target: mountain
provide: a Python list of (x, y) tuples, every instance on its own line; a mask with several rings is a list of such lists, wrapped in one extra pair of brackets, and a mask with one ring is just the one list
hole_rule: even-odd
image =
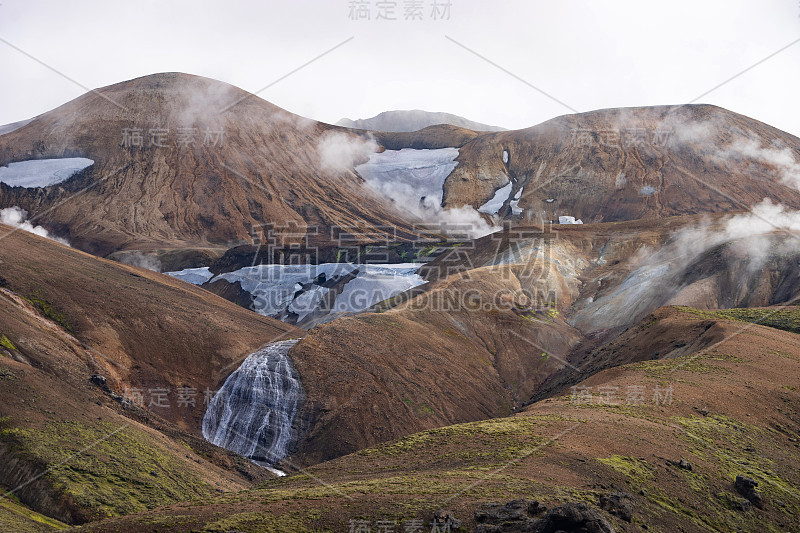
[(587, 222), (618, 221), (747, 209), (767, 198), (795, 209), (800, 208), (799, 175), (800, 139), (756, 120), (713, 106), (691, 105), (613, 109), (563, 116), (528, 129), (480, 135), (459, 148), (458, 165), (444, 184), (444, 206), (470, 205), (477, 208), (502, 193), (500, 215), (511, 215), (515, 196), (522, 215), (534, 219), (557, 220), (559, 215), (573, 216)]
[(340, 231), (357, 236), (374, 232), (377, 226), (394, 225), (401, 237), (410, 235), (408, 221), (361, 185), (363, 180), (351, 169), (375, 147), (357, 133), (298, 117), (238, 88), (206, 78), (177, 73), (163, 73), (139, 78), (95, 90), (40, 116), (20, 128), (0, 136), (0, 166), (22, 161), (69, 157), (86, 157), (95, 163), (65, 181), (45, 188), (0, 187), (0, 207), (18, 206), (28, 211), (32, 218), (81, 249), (101, 256), (128, 249), (149, 253), (199, 248), (217, 256), (232, 246), (264, 238), (263, 225), (273, 224), (286, 233), (314, 233), (320, 242), (336, 241)]
[[(415, 132), (372, 132), (327, 125), (293, 115), (249, 93), (221, 82), (177, 72), (147, 76), (92, 91), (0, 136), (0, 208), (16, 206), (26, 210), (33, 221), (82, 250), (139, 265), (139, 255), (153, 256), (167, 269), (209, 265), (228, 250), (240, 246), (295, 246), (325, 250), (338, 247), (344, 240), (363, 245), (386, 236), (399, 242), (413, 242), (419, 235), (415, 223), (440, 223), (451, 218), (440, 210), (469, 208), (502, 218), (555, 219), (569, 215), (586, 222), (619, 221), (687, 214), (718, 213), (749, 208), (768, 197), (793, 209), (800, 208), (800, 192), (795, 188), (800, 139), (759, 122), (713, 106), (696, 105), (604, 110), (561, 117), (521, 131), (478, 132), (453, 125), (434, 125)], [(416, 206), (432, 199), (396, 195), (402, 187), (391, 181), (376, 186), (355, 169), (382, 150), (457, 148), (456, 166), (442, 184), (442, 203), (423, 213)], [(60, 161), (66, 167), (44, 176), (39, 186), (26, 173), (38, 163), (52, 166)], [(415, 157), (407, 157), (399, 170), (415, 176), (421, 171)], [(30, 185), (13, 187), (3, 182), (3, 172), (17, 176), (8, 183)], [(82, 162), (74, 175), (65, 174), (72, 163)]]
[(30, 123), (34, 119), (27, 119), (29, 120), (24, 120), (0, 126), (0, 135), (12, 132)]
[[(371, 312), (314, 328), (288, 352), (305, 390), (291, 456), (280, 465), (294, 475), (265, 482), (247, 464), (198, 439), (200, 408), (138, 407), (124, 401), (125, 387), (217, 389), (243, 358), (267, 341), (305, 335), (287, 325), (253, 314), (207, 292), (162, 275), (94, 257), (19, 230), (4, 237), (1, 333), (0, 441), (5, 462), (1, 484), (13, 488), (33, 472), (51, 472), (16, 493), (23, 504), (68, 523), (83, 523), (82, 531), (139, 531), (142, 526), (175, 530), (342, 529), (356, 515), (375, 520), (429, 519), (435, 510), (446, 507), (470, 525), (485, 501), (533, 499), (552, 509), (580, 500), (620, 530), (626, 519), (600, 500), (624, 491), (635, 523), (667, 529), (734, 531), (758, 522), (787, 523), (800, 508), (794, 469), (800, 397), (792, 385), (798, 373), (797, 318), (799, 259), (796, 235), (773, 227), (757, 229), (747, 214), (561, 227), (557, 232), (524, 225), (443, 251), (423, 272), (429, 282), (404, 298), (378, 306)], [(737, 474), (755, 479), (767, 503), (764, 511), (750, 512), (732, 484)], [(646, 392), (641, 403), (629, 404), (631, 386)], [(766, 243), (760, 256), (753, 253), (752, 243)], [(675, 466), (683, 459), (692, 463), (692, 472)], [(64, 466), (59, 461), (89, 446)], [(753, 307), (714, 310), (720, 305)]]
[(420, 110), (395, 110), (383, 112), (371, 118), (353, 120), (345, 118), (338, 121), (336, 125), (350, 128), (386, 132), (412, 132), (436, 125), (449, 125), (475, 131), (504, 131), (504, 128), (478, 123), (456, 115), (440, 112), (431, 112)]

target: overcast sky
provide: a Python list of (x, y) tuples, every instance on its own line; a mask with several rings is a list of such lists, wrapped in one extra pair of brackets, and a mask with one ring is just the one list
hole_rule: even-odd
[[(800, 37), (800, 2), (796, 0), (614, 1), (450, 0), (449, 14), (443, 6), (434, 20), (434, 3), (446, 4), (448, 0), (399, 0), (382, 3), (396, 8), (380, 13), (380, 0), (363, 1), (360, 13), (351, 12), (351, 0), (183, 1), (0, 0), (0, 124), (26, 119), (53, 108), (91, 89), (156, 72), (179, 71), (217, 78), (253, 92), (275, 83), (258, 95), (294, 113), (333, 123), (342, 117), (366, 118), (388, 109), (421, 109), (452, 112), (480, 122), (512, 128), (527, 127), (566, 113), (612, 107), (675, 104), (695, 101), (717, 104), (800, 136), (800, 43), (785, 48)], [(709, 93), (703, 94), (752, 66), (748, 71)], [(307, 63), (301, 70), (273, 83)]]

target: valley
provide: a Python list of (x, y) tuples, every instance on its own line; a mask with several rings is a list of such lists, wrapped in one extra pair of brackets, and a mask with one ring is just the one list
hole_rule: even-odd
[(526, 129), (502, 130), (432, 114), (397, 113), (337, 126), (300, 117), (232, 85), (189, 74), (163, 72), (100, 88), (26, 122), (0, 128), (0, 344), (0, 528), (16, 531), (156, 532), (367, 531), (444, 526), (461, 531), (800, 531), (800, 216), (800, 139), (754, 119), (711, 105), (618, 108), (565, 115)]

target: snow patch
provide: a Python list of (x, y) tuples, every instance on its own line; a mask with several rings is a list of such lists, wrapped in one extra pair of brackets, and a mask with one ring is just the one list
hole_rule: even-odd
[(482, 213), (492, 214), (496, 214), (509, 198), (512, 192), (513, 184), (510, 182), (496, 191), (492, 199), (479, 207), (478, 211)]
[(657, 192), (659, 190), (658, 189), (654, 187), (649, 185), (644, 185), (646, 186), (641, 187), (639, 191), (639, 194), (643, 196), (649, 196)]
[(76, 173), (94, 164), (93, 160), (86, 158), (60, 158), (54, 159), (30, 160), (11, 163), (6, 167), (0, 167), (0, 182), (13, 187), (19, 186), (28, 188), (45, 187), (64, 182)]
[(357, 271), (355, 278), (345, 283), (342, 292), (335, 297), (332, 308), (333, 313), (355, 313), (363, 311), (375, 304), (426, 282), (416, 273), (422, 263), (410, 263), (369, 265), (345, 263), (327, 263), (319, 265), (262, 265), (244, 268), (212, 277), (206, 268), (171, 272), (171, 276), (198, 284), (223, 279), (231, 283), (240, 282), (243, 290), (250, 293), (254, 300), (254, 310), (265, 316), (275, 316), (287, 311), (298, 315), (298, 323), (320, 308), (330, 290), (317, 283), (350, 275)]
[(356, 313), (363, 311), (376, 304), (399, 294), (407, 290), (426, 283), (416, 272), (422, 264), (406, 263), (407, 264), (367, 265), (361, 265), (359, 274), (356, 278), (346, 284), (341, 294), (336, 298), (333, 311), (338, 312)]
[(315, 284), (311, 289), (302, 293), (294, 299), (288, 307), (289, 311), (298, 315), (298, 322), (302, 321), (307, 315), (320, 308), (325, 295), (329, 292), (329, 289)]
[[(455, 148), (447, 148), (431, 150), (425, 149), (406, 149), (399, 150), (388, 150), (370, 155), (369, 161), (356, 167), (356, 171), (363, 177), (369, 186), (400, 205), (412, 209), (441, 209), (444, 182), (456, 167), (459, 151)], [(405, 205), (410, 197), (418, 205), (410, 206)]]
[(578, 219), (576, 220), (574, 216), (559, 216), (559, 224), (583, 224), (582, 220)]
[(511, 210), (513, 215), (519, 215), (523, 213), (523, 209), (519, 207), (519, 201), (521, 197), (524, 190), (523, 186), (517, 193), (514, 198), (510, 203)]
[(199, 268), (191, 268), (178, 271), (166, 272), (165, 274), (189, 283), (195, 285), (202, 285), (211, 279), (215, 275), (210, 272), (209, 267), (203, 267)]
[(503, 153), (503, 162), (504, 164), (508, 164), (509, 160), (509, 154), (507, 150), (504, 150)]
[(417, 216), (425, 221), (440, 225), (443, 233), (448, 233), (449, 228), (458, 228), (456, 232), (465, 233), (464, 227), (470, 228), (467, 232), (471, 238), (478, 238), (500, 229), (487, 223), (473, 207), (467, 206), (443, 208), (444, 183), (457, 165), (456, 159), (459, 153), (457, 148), (427, 149), (413, 149), (408, 148), (400, 150), (385, 150), (384, 152), (371, 154), (368, 162), (356, 167), (356, 171), (364, 178), (366, 186), (389, 200), (399, 209)]

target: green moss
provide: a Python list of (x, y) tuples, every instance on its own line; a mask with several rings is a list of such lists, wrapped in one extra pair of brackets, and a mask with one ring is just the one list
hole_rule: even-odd
[(738, 308), (711, 311), (681, 306), (675, 306), (680, 310), (705, 319), (725, 319), (762, 325), (796, 333), (800, 333), (800, 308), (795, 306), (773, 309)]
[(56, 309), (52, 303), (45, 299), (40, 290), (35, 290), (33, 293), (25, 298), (43, 317), (54, 322), (70, 333), (73, 333), (73, 329), (67, 318), (66, 314)]
[[(732, 485), (737, 475), (745, 475), (759, 481), (759, 491), (769, 499), (776, 498), (788, 503), (786, 507), (800, 514), (800, 482), (797, 471), (788, 464), (776, 464), (770, 456), (781, 457), (791, 455), (785, 459), (795, 466), (800, 460), (796, 448), (787, 448), (775, 442), (769, 433), (757, 427), (723, 416), (713, 415), (700, 418), (695, 417), (687, 418), (678, 417), (673, 420), (685, 429), (684, 438), (692, 447), (693, 453), (716, 466), (725, 485)], [(774, 454), (761, 452), (768, 447), (774, 447)]]
[(78, 505), (97, 517), (117, 516), (134, 513), (172, 502), (210, 495), (212, 489), (186, 468), (186, 464), (154, 444), (152, 436), (130, 426), (116, 426), (100, 422), (90, 425), (73, 422), (49, 423), (41, 429), (6, 427), (0, 430), (0, 441), (8, 443), (16, 456), (47, 469), (46, 477), (55, 491), (69, 497)]
[(653, 478), (655, 470), (648, 462), (642, 459), (618, 455), (613, 455), (607, 458), (598, 458), (597, 461), (625, 475), (635, 482), (641, 484)]
[(710, 353), (704, 354), (691, 354), (671, 359), (662, 359), (646, 361), (632, 364), (630, 367), (636, 369), (643, 370), (648, 377), (657, 379), (670, 377), (676, 371), (704, 374), (712, 374), (725, 375), (731, 373), (731, 370), (720, 365), (708, 364), (715, 361), (741, 363), (743, 359), (729, 354), (715, 353)]
[(68, 529), (68, 525), (35, 512), (20, 504), (16, 501), (7, 496), (0, 499), (0, 531), (6, 531), (18, 533), (32, 533), (49, 532), (59, 530)]
[[(411, 435), (394, 442), (384, 444), (358, 452), (362, 455), (383, 459), (389, 470), (407, 471), (417, 468), (424, 471), (429, 464), (436, 464), (442, 467), (470, 469), (485, 467), (490, 468), (540, 453), (539, 448), (548, 443), (552, 423), (557, 420), (550, 417), (518, 416), (455, 425), (430, 430)], [(564, 421), (559, 417), (558, 422)]]
[(5, 334), (0, 334), (0, 345), (8, 350), (12, 351), (16, 351), (17, 349), (15, 345), (11, 342)]
[(245, 533), (308, 533), (319, 530), (309, 529), (305, 524), (305, 518), (298, 513), (288, 513), (276, 517), (270, 513), (244, 512), (225, 517), (206, 525), (202, 531), (209, 533), (222, 533), (230, 531), (237, 531)]

